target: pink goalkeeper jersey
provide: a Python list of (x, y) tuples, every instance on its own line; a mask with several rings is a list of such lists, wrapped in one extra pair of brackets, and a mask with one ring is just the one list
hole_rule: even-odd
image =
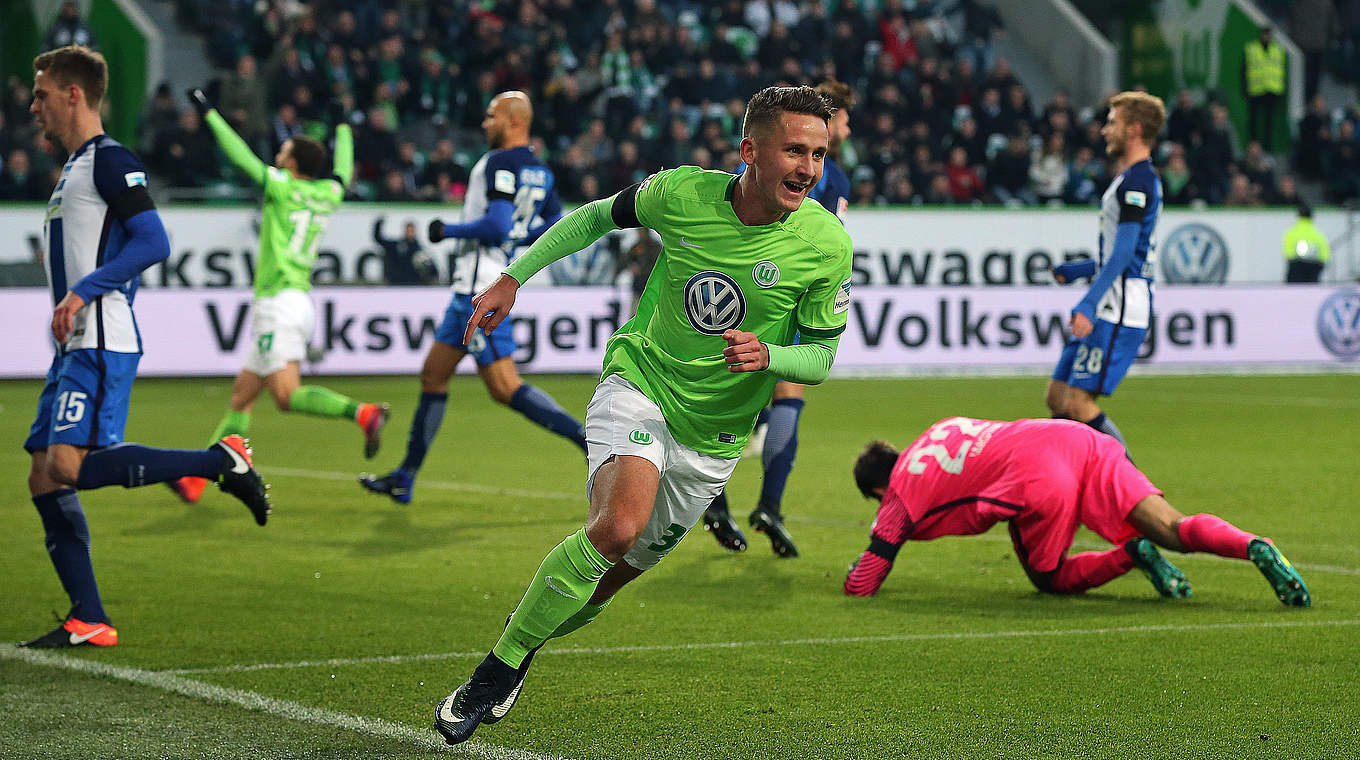
[(1063, 437), (1065, 453), (1081, 462), (1091, 451), (1072, 451), (1074, 445), (1094, 448), (1096, 437), (1082, 434), (1093, 431), (1080, 423), (1066, 420), (1024, 420), (1005, 422), (956, 417), (938, 421), (901, 454), (894, 468), (873, 533), (899, 545), (906, 540), (927, 540), (948, 535), (982, 534), (999, 521), (1010, 519), (1045, 501), (1041, 497), (1066, 484), (1054, 483), (1057, 474), (1044, 457), (1025, 456), (1045, 447), (1047, 438)]

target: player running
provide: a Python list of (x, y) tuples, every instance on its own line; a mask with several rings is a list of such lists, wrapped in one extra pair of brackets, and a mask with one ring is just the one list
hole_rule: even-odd
[[(756, 531), (766, 533), (776, 556), (787, 558), (798, 557), (797, 547), (783, 523), (781, 508), (783, 495), (796, 455), (798, 443), (798, 423), (804, 404), (804, 388), (802, 384), (781, 380), (775, 386), (772, 403), (760, 413), (753, 440), (761, 439), (760, 451), (763, 467), (763, 483), (757, 507), (749, 516), (748, 522)], [(853, 92), (847, 84), (831, 79), (815, 88), (836, 110), (828, 125), (829, 141), (821, 178), (808, 195), (834, 214), (844, 223), (848, 209), (849, 179), (833, 158), (850, 133), (849, 110), (854, 100)], [(731, 515), (724, 489), (707, 509), (702, 518), (705, 529), (712, 533), (720, 545), (733, 551), (745, 551), (748, 542)]]
[(1099, 396), (1112, 394), (1136, 357), (1152, 318), (1153, 280), (1156, 261), (1155, 227), (1162, 204), (1162, 185), (1150, 158), (1151, 147), (1166, 117), (1162, 100), (1143, 92), (1127, 91), (1112, 97), (1106, 125), (1102, 129), (1107, 154), (1116, 159), (1120, 173), (1101, 197), (1098, 261), (1089, 259), (1061, 264), (1052, 269), (1059, 284), (1096, 275), (1087, 293), (1071, 312), (1070, 324), (1073, 337), (1066, 344), (1049, 383), (1045, 400), (1054, 417), (1078, 420), (1125, 443), (1121, 432), (1096, 403)]
[[(258, 158), (199, 90), (190, 90), (189, 99), (200, 112), (227, 157), (263, 191), (262, 218), (252, 306), (252, 344), (244, 367), (235, 379), (227, 411), (214, 432), (213, 439), (232, 434), (244, 436), (249, 429), (253, 405), (267, 388), (279, 410), (354, 421), (364, 434), (364, 455), (371, 459), (379, 449), (381, 431), (389, 416), (388, 404), (361, 403), (322, 386), (301, 384), (300, 367), (313, 326), (314, 307), (309, 295), (312, 270), (329, 217), (337, 209), (353, 176), (354, 159), (351, 127), (341, 121), (335, 128), (335, 158), (333, 168), (323, 144), (309, 137), (297, 137), (284, 142), (271, 167)], [(198, 478), (183, 478), (171, 486), (186, 502), (197, 502), (206, 482)]]
[[(1204, 552), (1253, 562), (1266, 577), (1280, 601), (1289, 606), (1310, 606), (1310, 595), (1300, 575), (1269, 540), (1249, 534), (1212, 514), (1182, 515), (1165, 500), (1162, 493), (1131, 462), (1115, 439), (1068, 420), (1025, 420), (1002, 422), (955, 417), (935, 423), (902, 454), (881, 440), (869, 444), (854, 465), (854, 479), (863, 496), (881, 501), (868, 548), (852, 566), (844, 584), (845, 594), (867, 596), (877, 593), (905, 541), (984, 533), (1000, 520), (1008, 523), (1016, 554), (1029, 578), (1041, 592), (1075, 594), (1100, 586), (1136, 567), (1145, 572), (1162, 597), (1188, 597), (1192, 590), (1184, 574), (1161, 556), (1154, 545), (1181, 552)], [(1067, 555), (1079, 523), (1117, 546), (1112, 549)]]
[(550, 263), (583, 248), (615, 228), (649, 227), (664, 243), (635, 316), (608, 341), (601, 381), (587, 410), (589, 512), (585, 526), (549, 552), (496, 644), (466, 683), (439, 704), (435, 726), (451, 745), (467, 740), (480, 723), (500, 721), (515, 702), (534, 653), (547, 639), (566, 635), (596, 619), (617, 591), (670, 553), (725, 484), (777, 379), (814, 384), (827, 378), (849, 307), (851, 243), (838, 220), (806, 195), (820, 178), (833, 108), (809, 87), (770, 87), (756, 94), (747, 105), (740, 151), (750, 169), (740, 176), (688, 166), (660, 172), (612, 197), (588, 203), (559, 222), (474, 301), (466, 339), (478, 328), (492, 332), (506, 317), (521, 282)]
[(133, 154), (104, 133), (99, 110), (108, 84), (107, 64), (101, 54), (80, 46), (65, 46), (34, 58), (35, 81), (30, 111), (46, 137), (71, 153), (46, 209), (44, 264), (55, 307), (50, 327), (57, 346), (25, 448), (32, 456), (28, 485), (45, 531), (45, 546), (72, 607), (61, 626), (19, 646), (45, 648), (117, 645), (118, 633), (104, 609), (92, 566), (88, 525), (76, 490), (118, 485), (130, 488), (190, 476), (216, 480), (222, 489), (245, 503), (261, 526), (270, 512), (265, 485), (251, 464), (251, 451), (240, 436), (225, 436), (204, 450), (167, 450), (122, 442), (132, 387), (142, 348), (132, 307), (140, 271), (169, 257), (169, 241), (147, 188), (146, 170)]
[(373, 492), (387, 495), (400, 504), (411, 502), (415, 478), (443, 420), (447, 404), (449, 380), (464, 357), (471, 354), (489, 394), (496, 401), (518, 411), (533, 422), (573, 442), (584, 451), (586, 447), (582, 425), (543, 390), (522, 381), (511, 355), (518, 349), (509, 321), (485, 335), (464, 336), (474, 294), (488, 287), (513, 258), (517, 248), (531, 243), (562, 215), (553, 173), (529, 148), (532, 105), (524, 92), (511, 91), (498, 94), (488, 105), (482, 125), (490, 150), (473, 166), (462, 214), (463, 223), (448, 225), (437, 219), (430, 223), (429, 236), (433, 243), (448, 238), (458, 238), (458, 257), (452, 277), (453, 296), (420, 372), (421, 393), (410, 431), (405, 458), (397, 469), (383, 476), (359, 475), (360, 485)]

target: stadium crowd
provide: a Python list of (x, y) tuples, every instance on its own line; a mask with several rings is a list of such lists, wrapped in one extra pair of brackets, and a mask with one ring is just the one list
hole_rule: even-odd
[[(854, 204), (1096, 204), (1110, 177), (1100, 132), (1106, 109), (1100, 104), (1074, 104), (1062, 91), (1040, 106), (992, 45), (1005, 32), (998, 13), (983, 0), (692, 2), (688, 0), (552, 0), (421, 2), (417, 0), (175, 0), (180, 24), (201, 32), (221, 76), (208, 87), (213, 101), (261, 156), (272, 156), (282, 142), (300, 133), (323, 137), (339, 118), (356, 128), (357, 198), (381, 201), (459, 202), (473, 161), (485, 147), (478, 125), (491, 96), (506, 89), (523, 89), (536, 103), (535, 146), (556, 171), (562, 198), (572, 204), (610, 194), (660, 168), (688, 164), (731, 170), (736, 165), (742, 109), (750, 94), (769, 83), (813, 83), (833, 77), (851, 84), (859, 96), (840, 162), (852, 176)], [(1299, 127), (1293, 156), (1272, 156), (1254, 142), (1241, 146), (1221, 101), (1186, 91), (1168, 103), (1169, 121), (1155, 157), (1169, 204), (1292, 205), (1298, 200), (1298, 177), (1318, 183), (1331, 203), (1360, 195), (1360, 105), (1337, 109), (1315, 95)], [(196, 112), (165, 84), (146, 105), (136, 148), (163, 183), (176, 188), (219, 188), (235, 181)], [(31, 127), (28, 83), (11, 77), (0, 116), (0, 200), (45, 200), (61, 160)], [(1360, 39), (1359, 18), (1342, 20), (1341, 50)], [(48, 41), (79, 33), (64, 14)]]

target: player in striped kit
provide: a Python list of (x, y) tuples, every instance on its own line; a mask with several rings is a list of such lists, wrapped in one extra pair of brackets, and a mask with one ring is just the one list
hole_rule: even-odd
[(1112, 97), (1107, 122), (1102, 130), (1108, 155), (1116, 159), (1121, 171), (1103, 195), (1100, 214), (1099, 259), (1067, 262), (1052, 269), (1056, 282), (1068, 283), (1077, 278), (1095, 276), (1085, 296), (1071, 311), (1070, 325), (1073, 336), (1065, 346), (1046, 392), (1046, 402), (1054, 417), (1078, 420), (1125, 443), (1121, 432), (1096, 403), (1100, 395), (1111, 395), (1135, 360), (1152, 319), (1154, 274), (1156, 261), (1155, 228), (1162, 204), (1162, 186), (1151, 160), (1151, 148), (1165, 119), (1165, 108), (1160, 98), (1131, 90)]
[(512, 91), (499, 94), (488, 105), (482, 126), (491, 150), (473, 166), (460, 224), (446, 224), (436, 218), (428, 227), (431, 242), (457, 238), (459, 256), (452, 276), (453, 296), (420, 372), (421, 393), (409, 435), (406, 455), (399, 467), (384, 476), (360, 475), (360, 486), (404, 504), (411, 501), (415, 477), (442, 422), (448, 400), (448, 382), (464, 357), (470, 354), (492, 399), (517, 411), (535, 423), (585, 449), (585, 438), (581, 423), (565, 411), (549, 394), (521, 379), (512, 357), (517, 348), (509, 321), (487, 335), (475, 334), (465, 341), (463, 332), (471, 312), (471, 297), (495, 280), (521, 247), (530, 244), (562, 215), (553, 173), (528, 146), (533, 107), (524, 92)]
[(251, 465), (251, 452), (241, 436), (226, 436), (203, 450), (168, 450), (121, 442), (142, 345), (132, 308), (140, 272), (169, 256), (169, 240), (147, 189), (146, 172), (137, 157), (104, 133), (99, 110), (108, 82), (107, 66), (100, 53), (70, 45), (37, 56), (31, 113), (48, 138), (71, 152), (47, 206), (45, 267), (55, 306), (51, 327), (57, 348), (25, 447), (32, 459), (28, 485), (45, 530), (47, 550), (72, 606), (61, 626), (20, 646), (47, 648), (116, 645), (119, 636), (103, 606), (91, 562), (89, 530), (77, 491), (112, 485), (137, 487), (190, 475), (217, 481), (222, 489), (244, 502), (262, 526), (270, 511), (265, 484)]

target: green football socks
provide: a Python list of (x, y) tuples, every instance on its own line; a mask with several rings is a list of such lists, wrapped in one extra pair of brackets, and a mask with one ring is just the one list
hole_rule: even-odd
[(558, 638), (563, 637), (587, 625), (595, 620), (611, 602), (613, 597), (599, 604), (587, 604), (556, 628), (549, 638)]
[(605, 559), (590, 543), (583, 527), (550, 551), (543, 561), (505, 630), (492, 650), (496, 657), (511, 667), (518, 668), (529, 651), (539, 646), (568, 623), (580, 618), (576, 626), (563, 632), (569, 632), (589, 622), (595, 616), (581, 614), (604, 574), (613, 564)]
[(289, 410), (316, 416), (355, 420), (361, 403), (323, 387), (302, 385), (289, 396)]
[(243, 437), (247, 435), (250, 425), (251, 413), (237, 411), (229, 408), (213, 433), (209, 443), (210, 446), (228, 435), (239, 435)]

